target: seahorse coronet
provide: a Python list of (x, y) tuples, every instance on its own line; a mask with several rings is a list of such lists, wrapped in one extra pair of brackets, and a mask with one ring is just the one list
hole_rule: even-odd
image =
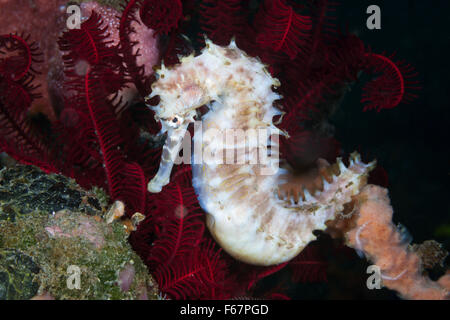
[[(292, 198), (281, 199), (278, 195), (278, 190), (290, 173), (287, 169), (279, 167), (278, 135), (288, 134), (277, 128), (272, 121), (273, 117), (283, 113), (274, 107), (274, 101), (281, 98), (271, 87), (280, 85), (278, 79), (273, 78), (259, 58), (250, 57), (232, 41), (229, 46), (221, 47), (206, 39), (206, 46), (199, 55), (182, 58), (179, 64), (171, 68), (161, 67), (157, 72), (159, 78), (152, 86), (152, 96), (160, 96), (159, 105), (150, 107), (155, 111), (155, 118), (162, 122), (162, 132), (168, 133), (158, 173), (149, 183), (149, 192), (159, 192), (169, 181), (173, 162), (179, 151), (183, 137), (198, 108), (206, 104), (210, 109), (202, 118), (203, 133), (194, 135), (193, 145), (200, 145), (204, 156), (208, 152), (221, 155), (222, 159), (227, 150), (234, 152), (244, 152), (245, 163), (217, 163), (192, 161), (193, 185), (200, 204), (207, 214), (207, 225), (212, 235), (225, 251), (237, 259), (247, 263), (266, 266), (282, 263), (295, 257), (314, 237), (313, 230), (324, 230), (326, 221), (334, 219), (344, 210), (344, 205), (366, 185), (367, 173), (374, 167), (374, 162), (365, 165), (357, 153), (351, 154), (348, 167), (338, 158), (336, 164), (338, 173), (328, 176), (329, 181), (323, 177), (323, 189), (312, 194), (305, 188), (302, 196), (297, 202)], [(253, 140), (244, 137), (230, 145), (215, 136), (206, 134), (212, 129), (225, 136), (229, 129), (248, 131), (260, 129), (270, 129), (270, 138)], [(264, 164), (258, 162), (258, 148), (270, 149), (271, 155)], [(174, 118), (181, 123), (170, 123)]]

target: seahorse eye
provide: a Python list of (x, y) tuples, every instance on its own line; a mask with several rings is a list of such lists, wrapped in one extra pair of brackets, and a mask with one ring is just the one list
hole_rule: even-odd
[(183, 123), (183, 118), (177, 115), (176, 116), (170, 117), (164, 120), (168, 122), (169, 126), (176, 128)]

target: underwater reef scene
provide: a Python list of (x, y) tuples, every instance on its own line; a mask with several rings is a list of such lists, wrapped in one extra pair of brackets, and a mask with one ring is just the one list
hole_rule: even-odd
[[(0, 0), (0, 299), (283, 299), (450, 299), (450, 277), (447, 252), (450, 246), (449, 206), (445, 199), (449, 189), (449, 143), (442, 141), (448, 130), (448, 81), (440, 82), (432, 72), (448, 69), (449, 35), (431, 45), (429, 20), (418, 18), (432, 9), (413, 0), (382, 5), (383, 29), (369, 31), (366, 26), (368, 1), (358, 1), (358, 5), (321, 0), (132, 0), (126, 1)], [(233, 143), (223, 139), (230, 129), (249, 133), (270, 130), (268, 137), (233, 136)], [(244, 162), (225, 162), (231, 149), (233, 161), (243, 155)], [(397, 39), (377, 37), (377, 32), (402, 37)], [(270, 155), (266, 163), (260, 149)], [(405, 24), (398, 31), (395, 20)], [(196, 151), (204, 156), (199, 162)]]

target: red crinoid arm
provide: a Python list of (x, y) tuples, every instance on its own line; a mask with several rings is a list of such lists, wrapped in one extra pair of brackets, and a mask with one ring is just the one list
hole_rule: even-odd
[[(95, 147), (96, 139), (96, 135), (90, 122), (90, 117), (79, 110), (70, 107), (63, 109), (59, 120), (53, 123), (52, 128), (56, 135), (55, 140), (57, 145), (64, 149), (62, 159), (67, 166), (75, 165), (86, 169), (98, 166), (102, 164), (102, 157)], [(73, 119), (66, 119), (70, 117)]]
[(123, 186), (122, 187), (121, 198), (126, 200), (129, 205), (131, 206), (132, 210), (128, 210), (127, 213), (130, 216), (134, 214), (135, 212), (139, 212), (143, 214), (147, 214), (147, 181), (145, 174), (142, 168), (139, 164), (134, 162), (130, 163), (125, 161), (122, 173), (123, 178), (122, 182)]
[(200, 253), (196, 253), (195, 255), (188, 256), (184, 256), (185, 260), (180, 262), (179, 260), (177, 264), (165, 265), (163, 263), (153, 275), (158, 283), (159, 288), (163, 293), (168, 295), (173, 299), (194, 299), (200, 297), (207, 287), (204, 279), (207, 278), (207, 271), (206, 266), (200, 263), (199, 259)]
[(44, 171), (48, 173), (59, 172), (49, 149), (39, 138), (39, 132), (33, 129), (27, 117), (27, 112), (31, 103), (38, 95), (32, 92), (35, 88), (31, 84), (33, 77), (28, 75), (17, 82), (5, 77), (0, 76), (0, 150), (5, 152), (21, 163), (26, 164), (35, 165), (39, 167)]
[(279, 127), (285, 130), (289, 133), (296, 130), (301, 122), (309, 118), (311, 112), (317, 111), (315, 105), (323, 99), (322, 95), (325, 94), (329, 84), (326, 80), (328, 80), (326, 76), (322, 81), (315, 82), (304, 80), (298, 82), (297, 92), (293, 95), (289, 96), (283, 100), (284, 111), (286, 112)]
[(162, 264), (153, 274), (158, 284), (161, 291), (173, 299), (208, 299), (229, 298), (222, 290), (227, 267), (223, 260), (220, 259), (220, 251), (215, 251), (213, 242), (207, 241), (200, 246), (191, 249), (190, 254), (184, 255), (176, 259), (172, 264), (168, 265)]
[(120, 52), (123, 56), (123, 60), (127, 67), (127, 73), (133, 82), (140, 94), (144, 97), (150, 94), (151, 88), (150, 90), (149, 79), (144, 74), (145, 70), (144, 66), (138, 66), (136, 59), (140, 54), (138, 49), (137, 52), (133, 52), (133, 48), (136, 43), (130, 40), (130, 35), (136, 32), (132, 25), (132, 22), (138, 22), (137, 16), (144, 0), (131, 0), (123, 6), (123, 10), (120, 19), (119, 34), (120, 40), (120, 44), (119, 48)]
[(121, 142), (120, 135), (116, 132), (117, 128), (112, 112), (106, 104), (104, 100), (106, 97), (99, 92), (97, 84), (100, 80), (95, 72), (91, 71), (84, 76), (84, 88), (83, 92), (85, 97), (85, 103), (90, 115), (94, 129), (97, 134), (98, 143), (104, 162), (104, 166), (108, 184), (109, 192), (112, 198), (117, 199), (120, 197), (121, 180), (120, 178), (123, 161), (119, 148)]
[(107, 32), (107, 27), (102, 28), (100, 27), (102, 23), (101, 18), (95, 11), (92, 11), (90, 18), (81, 24), (80, 29), (73, 29), (63, 34), (65, 35), (58, 40), (58, 44), (61, 51), (70, 51), (70, 53), (64, 56), (65, 63), (66, 67), (77, 68), (76, 64), (82, 61), (86, 62), (90, 65), (95, 65), (100, 63), (107, 64), (111, 59), (116, 57), (114, 51), (109, 49), (108, 45), (112, 41), (106, 41), (109, 35)]
[(101, 75), (101, 71), (92, 70), (84, 76), (84, 84), (85, 102), (90, 114), (91, 119), (97, 136), (99, 146), (103, 160), (110, 195), (114, 199), (119, 199), (124, 201), (129, 207), (127, 213), (132, 214), (135, 212), (145, 212), (146, 186), (146, 180), (143, 172), (139, 165), (125, 162), (125, 157), (121, 150), (121, 145), (123, 142), (119, 133), (119, 125), (113, 113), (106, 97), (105, 92), (98, 87), (98, 83), (105, 81)]
[[(100, 29), (101, 22), (99, 17), (94, 11), (88, 20), (82, 24), (80, 30), (71, 30), (65, 33), (59, 41), (61, 50), (67, 52), (64, 56), (66, 81), (65, 85), (68, 92), (72, 93), (66, 102), (66, 107), (76, 109), (81, 114), (86, 115), (90, 122), (83, 127), (86, 133), (90, 134), (91, 139), (95, 139), (95, 145), (98, 149), (101, 156), (109, 193), (113, 199), (119, 199), (125, 202), (127, 207), (127, 213), (132, 214), (137, 211), (145, 214), (146, 196), (146, 180), (143, 172), (139, 165), (126, 162), (122, 149), (123, 140), (120, 134), (120, 123), (116, 118), (115, 111), (122, 108), (114, 104), (108, 97), (122, 88), (124, 84), (120, 60), (114, 47), (107, 47), (106, 36), (106, 29)], [(82, 60), (87, 61), (89, 65), (82, 73), (77, 68), (77, 63)], [(95, 153), (87, 155), (95, 158)]]
[(215, 243), (213, 240), (209, 239), (203, 243), (202, 249), (205, 253), (203, 257), (203, 261), (206, 266), (207, 279), (208, 283), (208, 288), (203, 294), (201, 298), (204, 299), (230, 299), (229, 293), (226, 289), (228, 272), (228, 266), (225, 260), (221, 256), (222, 249), (215, 250)]
[(0, 74), (9, 77), (13, 80), (18, 81), (30, 73), (32, 74), (36, 74), (39, 72), (33, 67), (37, 63), (42, 62), (41, 58), (42, 54), (38, 49), (37, 44), (29, 41), (30, 36), (26, 36), (14, 34), (8, 35), (0, 35)]
[[(202, 239), (202, 237), (204, 230), (204, 222), (201, 220), (202, 214), (189, 214), (183, 215), (183, 210), (181, 207), (177, 207), (172, 217), (166, 218), (162, 227), (162, 232), (158, 238), (154, 243), (149, 255), (148, 264), (154, 268), (160, 264), (171, 264), (174, 259), (178, 256), (190, 253), (194, 247), (196, 247)], [(178, 212), (180, 216), (176, 216)]]
[(183, 12), (181, 0), (145, 0), (142, 4), (139, 11), (140, 17), (142, 22), (149, 28), (154, 30), (156, 34), (163, 34), (167, 35), (170, 31), (177, 28), (179, 20), (182, 18), (182, 14)]
[(257, 272), (257, 270), (253, 273), (252, 278), (249, 282), (246, 290), (250, 290), (256, 283), (262, 279), (271, 275), (279, 271), (285, 267), (288, 263), (289, 262), (285, 262), (274, 266), (261, 268), (256, 268), (254, 269), (259, 269)]
[(162, 231), (157, 233), (157, 238), (148, 258), (151, 265), (164, 264), (170, 264), (176, 257), (187, 253), (199, 244), (202, 239), (204, 231), (204, 223), (202, 218), (204, 214), (199, 204), (193, 188), (191, 184), (192, 175), (189, 166), (183, 166), (174, 173), (172, 181), (168, 186), (164, 188), (164, 192), (155, 198), (155, 204), (160, 215), (155, 220), (162, 220), (160, 227)]
[(176, 299), (209, 299), (228, 298), (228, 292), (225, 288), (225, 280), (227, 264), (220, 256), (220, 250), (215, 250), (213, 241), (205, 241), (204, 232), (204, 213), (199, 204), (191, 184), (192, 175), (190, 166), (186, 165), (177, 167), (168, 186), (164, 188), (164, 192), (155, 197), (154, 203), (158, 215), (154, 217), (156, 226), (156, 238), (151, 249), (147, 262), (160, 287), (161, 291)]
[(417, 82), (411, 79), (417, 75), (412, 66), (401, 61), (393, 62), (394, 54), (388, 57), (380, 54), (370, 53), (366, 53), (367, 63), (365, 71), (371, 74), (378, 75), (378, 77), (372, 80), (364, 86), (361, 102), (365, 104), (364, 111), (374, 109), (378, 111), (385, 109), (391, 109), (403, 102), (409, 102), (417, 97), (412, 91), (420, 89)]
[[(171, 183), (164, 188), (165, 192), (157, 199), (157, 206), (161, 208), (162, 213), (169, 217), (177, 212), (178, 207), (184, 211), (183, 215), (187, 213), (204, 213), (200, 206), (197, 199), (194, 188), (192, 186), (192, 173), (190, 165), (180, 165), (173, 170), (171, 179)], [(181, 212), (176, 214), (181, 215)]]
[(335, 11), (335, 6), (337, 6), (337, 3), (332, 3), (327, 0), (319, 0), (314, 2), (311, 9), (312, 28), (311, 35), (310, 48), (308, 54), (308, 59), (305, 63), (309, 66), (313, 66), (316, 59), (322, 59), (321, 51), (327, 43), (334, 40), (336, 35), (336, 26), (332, 21), (336, 19), (328, 14)]
[(14, 34), (0, 36), (0, 150), (5, 152), (18, 161), (25, 164), (36, 165), (46, 172), (58, 172), (56, 163), (49, 147), (40, 140), (40, 133), (31, 124), (27, 115), (28, 110), (31, 105), (32, 101), (40, 97), (40, 95), (34, 92), (38, 86), (33, 85), (34, 74), (38, 73), (34, 68), (35, 63), (40, 62), (39, 57), (41, 55), (38, 51), (37, 46), (33, 43), (29, 43), (29, 37), (25, 37)]
[[(246, 13), (241, 0), (203, 0), (200, 4), (201, 15), (200, 16), (200, 23), (204, 32), (214, 43), (221, 45), (228, 45), (234, 36), (240, 47), (240, 41), (243, 37), (248, 27)], [(203, 39), (203, 34), (201, 36)]]
[(292, 276), (292, 280), (295, 282), (323, 282), (327, 281), (327, 263), (325, 259), (321, 256), (320, 249), (318, 244), (312, 243), (307, 246), (299, 255), (289, 262), (289, 265), (293, 273)]
[(299, 54), (306, 54), (303, 48), (306, 47), (310, 37), (311, 25), (311, 21), (310, 17), (301, 15), (295, 12), (292, 6), (288, 5), (285, 0), (266, 0), (259, 10), (255, 19), (258, 35), (256, 40), (259, 45), (264, 48), (269, 48), (275, 51), (281, 51), (285, 53), (293, 60)]

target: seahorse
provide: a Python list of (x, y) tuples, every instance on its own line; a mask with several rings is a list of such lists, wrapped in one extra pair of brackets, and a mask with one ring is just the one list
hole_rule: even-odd
[[(201, 146), (202, 154), (219, 154), (219, 162), (192, 160), (193, 184), (200, 204), (207, 214), (206, 223), (212, 235), (225, 251), (238, 260), (251, 264), (266, 266), (278, 264), (289, 260), (298, 255), (309, 242), (315, 239), (314, 230), (324, 230), (326, 221), (334, 219), (344, 211), (344, 205), (366, 185), (368, 172), (374, 167), (374, 163), (364, 164), (357, 153), (351, 155), (348, 167), (339, 158), (337, 162), (338, 172), (322, 181), (323, 188), (312, 194), (305, 189), (301, 198), (285, 197), (280, 196), (280, 190), (290, 173), (287, 168), (279, 168), (277, 136), (289, 134), (278, 129), (273, 122), (274, 117), (282, 113), (273, 103), (282, 97), (271, 89), (280, 86), (278, 79), (273, 78), (259, 58), (249, 56), (232, 41), (229, 45), (221, 47), (206, 39), (206, 46), (198, 56), (183, 57), (179, 64), (169, 69), (163, 65), (156, 72), (157, 79), (152, 85), (152, 92), (148, 99), (159, 96), (159, 103), (155, 106), (149, 106), (155, 113), (155, 119), (162, 122), (162, 133), (168, 132), (163, 150), (159, 170), (148, 186), (149, 192), (160, 192), (169, 181), (174, 162), (179, 153), (188, 125), (196, 120), (197, 110), (205, 104), (210, 110), (200, 118), (202, 127), (208, 130), (203, 134), (194, 134), (194, 146)], [(248, 139), (249, 134), (230, 142), (225, 137), (230, 129), (252, 132), (256, 130), (271, 130), (266, 139)], [(240, 153), (245, 161), (227, 162), (226, 154), (231, 151), (233, 155)], [(270, 150), (265, 164), (258, 150)]]

